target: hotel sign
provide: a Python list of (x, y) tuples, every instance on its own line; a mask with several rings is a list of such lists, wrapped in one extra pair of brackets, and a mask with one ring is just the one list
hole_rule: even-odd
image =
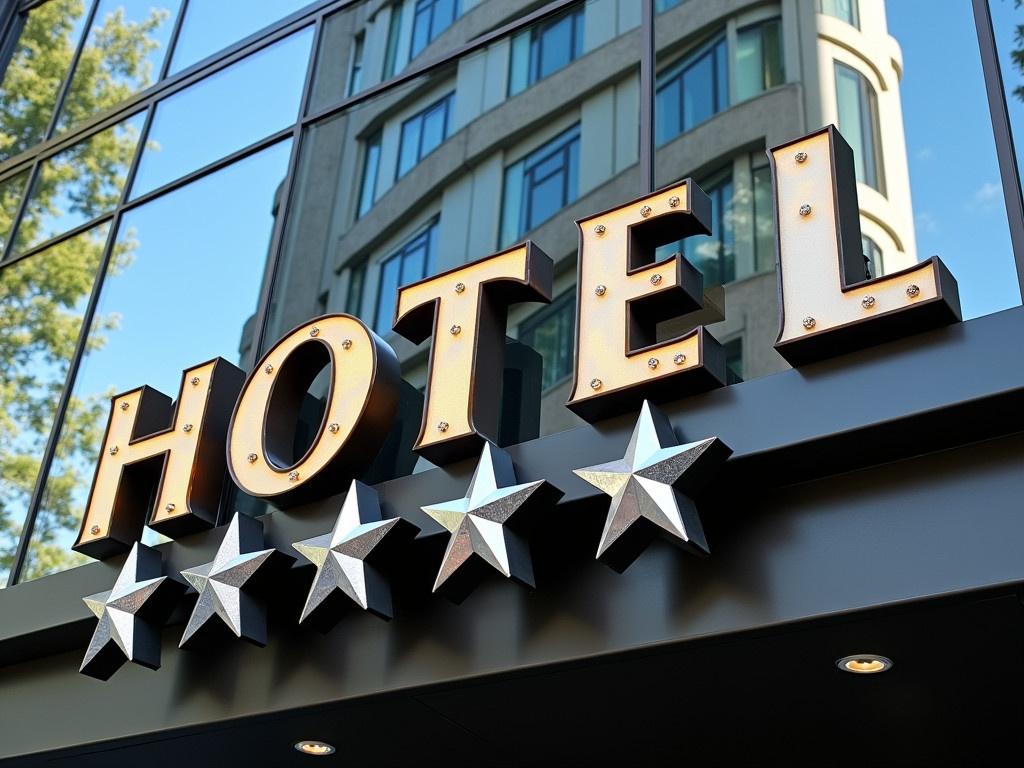
[[(75, 550), (100, 559), (132, 550), (112, 591), (85, 599), (99, 620), (81, 671), (106, 680), (126, 659), (151, 667), (159, 666), (159, 630), (184, 585), (163, 575), (160, 553), (138, 543), (144, 524), (172, 538), (216, 525), (226, 473), (242, 491), (285, 509), (349, 490), (332, 531), (293, 545), (317, 569), (299, 620), (330, 628), (341, 605), (352, 602), (385, 618), (392, 615), (387, 576), (376, 565), (380, 551), (406, 546), (417, 532), (411, 522), (384, 515), (374, 490), (356, 480), (380, 450), (398, 411), (400, 372), (395, 352), (359, 319), (346, 315), (325, 315), (301, 325), (280, 339), (247, 375), (221, 358), (184, 370), (177, 403), (146, 385), (114, 397), (101, 453)], [(679, 254), (655, 263), (657, 246), (710, 231), (711, 201), (688, 179), (614, 209), (580, 218), (574, 376), (568, 407), (589, 422), (624, 413), (639, 413), (633, 435), (621, 458), (574, 471), (611, 498), (596, 556), (619, 571), (629, 566), (656, 533), (698, 554), (708, 550), (693, 497), (732, 453), (716, 436), (681, 445), (655, 404), (726, 384), (723, 347), (701, 326), (668, 341), (655, 341), (655, 324), (702, 306), (702, 275)], [(496, 445), (507, 309), (518, 302), (551, 300), (554, 264), (536, 244), (526, 243), (399, 289), (394, 330), (414, 342), (431, 339), (427, 386), (415, 451), (438, 465), (478, 455), (477, 468), (464, 497), (452, 500), (423, 499), (423, 511), (450, 534), (433, 589), (459, 601), (490, 571), (533, 586), (528, 539), (530, 521), (555, 506), (562, 492), (544, 479), (520, 483), (509, 455)], [(829, 127), (770, 150), (775, 202), (780, 327), (775, 349), (795, 366), (961, 319), (956, 281), (937, 257), (873, 280), (865, 276), (852, 150), (834, 128)], [(192, 648), (226, 626), (234, 635), (265, 645), (267, 618), (253, 586), (292, 558), (274, 549), (265, 549), (260, 521), (235, 514), (213, 561), (180, 574), (199, 594), (180, 644)], [(291, 461), (297, 415), (312, 377), (327, 363), (331, 372), (325, 412), (312, 445), (298, 461)]]

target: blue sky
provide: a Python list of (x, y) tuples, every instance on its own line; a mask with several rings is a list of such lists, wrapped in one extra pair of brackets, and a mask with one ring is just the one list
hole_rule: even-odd
[[(1021, 300), (1016, 277), (971, 4), (965, 0), (891, 0), (887, 5), (888, 30), (901, 43), (905, 67), (901, 90), (919, 258), (939, 254), (957, 279), (965, 319), (1019, 305)], [(1004, 12), (996, 26), (1006, 27), (1013, 0), (992, 0), (993, 10)], [(1024, 20), (1024, 12), (1016, 11), (1011, 14)]]

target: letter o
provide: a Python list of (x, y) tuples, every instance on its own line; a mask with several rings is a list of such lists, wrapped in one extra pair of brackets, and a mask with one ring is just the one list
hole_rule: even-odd
[[(256, 497), (272, 499), (276, 506), (284, 508), (312, 501), (341, 491), (374, 460), (388, 434), (397, 410), (400, 380), (399, 364), (393, 349), (356, 317), (340, 314), (319, 317), (293, 329), (261, 358), (247, 379), (235, 407), (228, 430), (227, 459), (233, 481), (245, 492)], [(297, 461), (290, 460), (298, 414), (309, 385), (325, 363), (330, 366), (330, 387), (325, 412), (311, 446)]]

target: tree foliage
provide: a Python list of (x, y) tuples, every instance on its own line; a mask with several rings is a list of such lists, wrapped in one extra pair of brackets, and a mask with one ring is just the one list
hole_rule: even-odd
[[(86, 308), (109, 230), (101, 225), (0, 270), (0, 395), (0, 586), (12, 560)], [(45, 138), (59, 90), (72, 61), (85, 8), (84, 0), (51, 0), (31, 11), (0, 86), (0, 159), (15, 156)], [(68, 214), (83, 222), (111, 209), (116, 203), (139, 138), (135, 124), (122, 125), (96, 134), (42, 164), (16, 236), (16, 246), (27, 246), (47, 238)], [(120, 7), (95, 20), (77, 64), (57, 126), (66, 129), (119, 103), (153, 80), (150, 55), (158, 45), (152, 35), (166, 19), (166, 11), (154, 8), (144, 21), (129, 21)], [(82, 489), (87, 487), (102, 437), (107, 408), (105, 397), (95, 394), (71, 398), (35, 528), (26, 574), (30, 577), (70, 565), (79, 558), (67, 548), (67, 532), (78, 530)], [(10, 233), (14, 212), (24, 191), (27, 173), (0, 185), (0, 237)], [(90, 330), (88, 347), (98, 348), (118, 322), (116, 316), (95, 317)], [(120, 270), (131, 260), (134, 244), (130, 233), (122, 233), (109, 269)]]

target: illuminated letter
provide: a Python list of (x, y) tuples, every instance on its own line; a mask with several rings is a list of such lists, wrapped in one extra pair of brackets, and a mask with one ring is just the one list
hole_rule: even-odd
[(576, 345), (573, 391), (566, 406), (582, 417), (590, 421), (640, 407), (644, 399), (663, 400), (723, 385), (725, 378), (725, 355), (719, 343), (700, 326), (685, 335), (656, 344), (655, 323), (702, 308), (703, 278), (699, 271), (679, 254), (654, 264), (655, 247), (695, 234), (710, 234), (710, 198), (689, 179), (648, 196), (576, 222), (580, 232)]
[[(388, 434), (397, 409), (400, 370), (394, 350), (356, 318), (341, 314), (322, 316), (292, 330), (269, 350), (249, 374), (232, 416), (228, 440), (228, 465), (236, 485), (252, 496), (272, 499), (276, 506), (284, 508), (337, 493), (373, 461)], [(325, 411), (311, 447), (296, 461), (293, 456), (299, 412), (312, 381), (326, 364), (330, 366), (330, 384)]]
[(433, 335), (421, 429), (414, 450), (437, 464), (476, 454), (485, 439), (496, 441), (499, 418), (499, 403), (508, 305), (521, 302), (551, 300), (553, 261), (529, 241), (516, 247), (400, 289), (394, 325), (395, 330), (416, 344)]
[(147, 385), (113, 397), (107, 428), (82, 524), (74, 550), (99, 559), (127, 550), (139, 539), (148, 510), (148, 526), (164, 534), (173, 537), (216, 525), (225, 471), (224, 447), (229, 413), (244, 378), (243, 372), (225, 360), (218, 358), (184, 371), (176, 408), (168, 397)]
[(777, 275), (780, 303), (780, 332), (774, 348), (793, 365), (799, 365), (960, 320), (961, 315), (956, 281), (937, 256), (887, 276), (867, 280), (863, 257), (853, 151), (834, 127), (829, 126), (800, 139), (771, 149), (770, 154), (775, 187), (777, 234)]

